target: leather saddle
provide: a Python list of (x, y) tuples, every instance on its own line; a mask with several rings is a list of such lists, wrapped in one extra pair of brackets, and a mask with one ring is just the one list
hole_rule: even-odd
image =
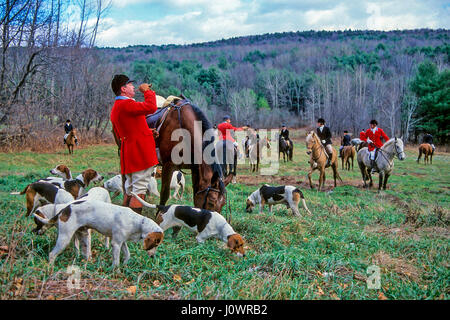
[(167, 109), (168, 111), (168, 107), (163, 108), (159, 109), (154, 113), (146, 116), (146, 120), (147, 124), (150, 129), (156, 129), (157, 127), (158, 122), (162, 117), (164, 114)]

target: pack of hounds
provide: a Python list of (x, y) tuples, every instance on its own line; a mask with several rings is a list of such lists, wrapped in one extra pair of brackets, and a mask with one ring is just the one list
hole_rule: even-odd
[[(54, 264), (55, 259), (70, 243), (73, 238), (77, 254), (81, 253), (86, 260), (91, 259), (91, 231), (95, 230), (104, 236), (104, 247), (112, 247), (113, 267), (120, 265), (120, 253), (123, 252), (123, 265), (131, 258), (126, 241), (142, 241), (144, 249), (150, 257), (154, 256), (157, 248), (164, 239), (164, 233), (167, 229), (175, 227), (184, 227), (196, 233), (196, 239), (200, 244), (209, 238), (217, 238), (224, 242), (231, 251), (239, 256), (245, 256), (243, 237), (237, 233), (220, 213), (183, 205), (153, 205), (133, 194), (144, 206), (157, 210), (155, 221), (134, 211), (127, 207), (113, 204), (111, 199), (123, 192), (121, 175), (117, 175), (106, 181), (95, 169), (87, 169), (74, 178), (69, 168), (61, 164), (50, 170), (53, 176), (42, 179), (28, 185), (20, 192), (14, 192), (10, 194), (26, 196), (27, 217), (32, 215), (36, 226), (32, 231), (40, 236), (55, 225), (58, 229), (58, 237), (55, 245), (49, 254), (49, 264)], [(246, 211), (250, 213), (257, 205), (261, 214), (266, 203), (271, 213), (273, 205), (282, 204), (291, 209), (294, 216), (301, 216), (298, 207), (300, 201), (306, 213), (311, 214), (307, 206), (302, 192), (294, 186), (282, 186), (274, 187), (264, 185), (249, 195), (246, 201)], [(172, 197), (182, 201), (185, 187), (185, 179), (182, 172), (176, 170), (173, 174), (170, 187), (173, 192)], [(157, 182), (158, 173), (155, 166), (148, 188), (147, 196), (159, 197)], [(88, 190), (90, 184), (95, 185)], [(103, 183), (103, 186), (94, 186)]]

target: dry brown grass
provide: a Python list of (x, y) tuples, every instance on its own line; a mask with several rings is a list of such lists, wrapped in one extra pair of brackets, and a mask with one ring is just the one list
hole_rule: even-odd
[(382, 268), (395, 272), (401, 276), (407, 278), (414, 281), (418, 281), (420, 276), (419, 270), (412, 264), (401, 258), (394, 258), (389, 255), (383, 251), (379, 251), (374, 255), (372, 257), (372, 262)]
[[(11, 137), (4, 140), (0, 145), (0, 152), (9, 153), (25, 151), (29, 151), (39, 153), (50, 153), (59, 150), (67, 150), (67, 146), (63, 144), (63, 135), (58, 129), (58, 132), (32, 132), (24, 137), (19, 138)], [(78, 131), (77, 137), (78, 139), (78, 146), (74, 146), (74, 150), (81, 149), (94, 145), (105, 144), (110, 144), (115, 143), (111, 133), (107, 133), (102, 137), (96, 137), (93, 131), (86, 132), (84, 131)]]

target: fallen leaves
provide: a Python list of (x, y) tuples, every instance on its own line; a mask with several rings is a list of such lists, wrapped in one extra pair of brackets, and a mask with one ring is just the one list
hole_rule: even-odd
[(384, 293), (380, 291), (378, 295), (378, 299), (381, 300), (388, 300), (388, 298), (383, 294)]
[(0, 246), (0, 257), (1, 257), (8, 254), (9, 250), (8, 246)]
[(136, 293), (137, 287), (135, 286), (131, 286), (126, 289), (127, 291), (130, 295), (134, 295)]
[(153, 281), (153, 286), (155, 287), (159, 287), (161, 284), (162, 283), (158, 280), (154, 280), (156, 281)]
[(180, 275), (174, 275), (173, 278), (174, 281), (181, 281), (182, 279)]

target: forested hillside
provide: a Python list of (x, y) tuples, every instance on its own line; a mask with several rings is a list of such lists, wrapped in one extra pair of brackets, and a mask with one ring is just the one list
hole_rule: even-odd
[(444, 142), (449, 133), (449, 70), (450, 34), (448, 30), (412, 30), (385, 32), (370, 31), (304, 32), (269, 34), (237, 38), (183, 46), (136, 46), (125, 48), (104, 48), (99, 51), (121, 71), (126, 72), (138, 80), (152, 82), (157, 92), (164, 96), (182, 93), (192, 99), (206, 112), (212, 121), (218, 122), (225, 113), (231, 113), (235, 124), (242, 125), (247, 123), (262, 127), (278, 127), (284, 122), (291, 126), (313, 125), (318, 117), (324, 117), (337, 134), (347, 129), (353, 133), (367, 127), (369, 119), (376, 118), (390, 135), (415, 136), (425, 130), (430, 130)]
[[(416, 30), (381, 32), (375, 31), (297, 32), (257, 35), (189, 45), (137, 46), (122, 48), (95, 48), (95, 33), (75, 30), (64, 32), (44, 23), (37, 25), (34, 33), (27, 29), (14, 33), (15, 25), (12, 21), (1, 26), (10, 32), (3, 33), (0, 72), (0, 133), (20, 131), (20, 137), (42, 131), (59, 133), (66, 119), (70, 118), (80, 131), (100, 138), (108, 134), (109, 115), (114, 97), (110, 87), (110, 81), (115, 73), (123, 72), (138, 81), (151, 82), (157, 93), (163, 96), (184, 94), (199, 106), (213, 123), (218, 123), (224, 114), (230, 114), (235, 125), (249, 124), (261, 128), (278, 127), (285, 123), (292, 128), (314, 124), (318, 117), (324, 117), (336, 135), (346, 129), (355, 134), (368, 127), (370, 119), (375, 118), (389, 135), (401, 136), (416, 142), (424, 131), (429, 131), (442, 143), (448, 142), (450, 115), (449, 70), (450, 32), (446, 30)], [(56, 21), (52, 10), (45, 21)], [(30, 24), (29, 20), (23, 20), (23, 26)], [(4, 136), (0, 135), (0, 144)]]

